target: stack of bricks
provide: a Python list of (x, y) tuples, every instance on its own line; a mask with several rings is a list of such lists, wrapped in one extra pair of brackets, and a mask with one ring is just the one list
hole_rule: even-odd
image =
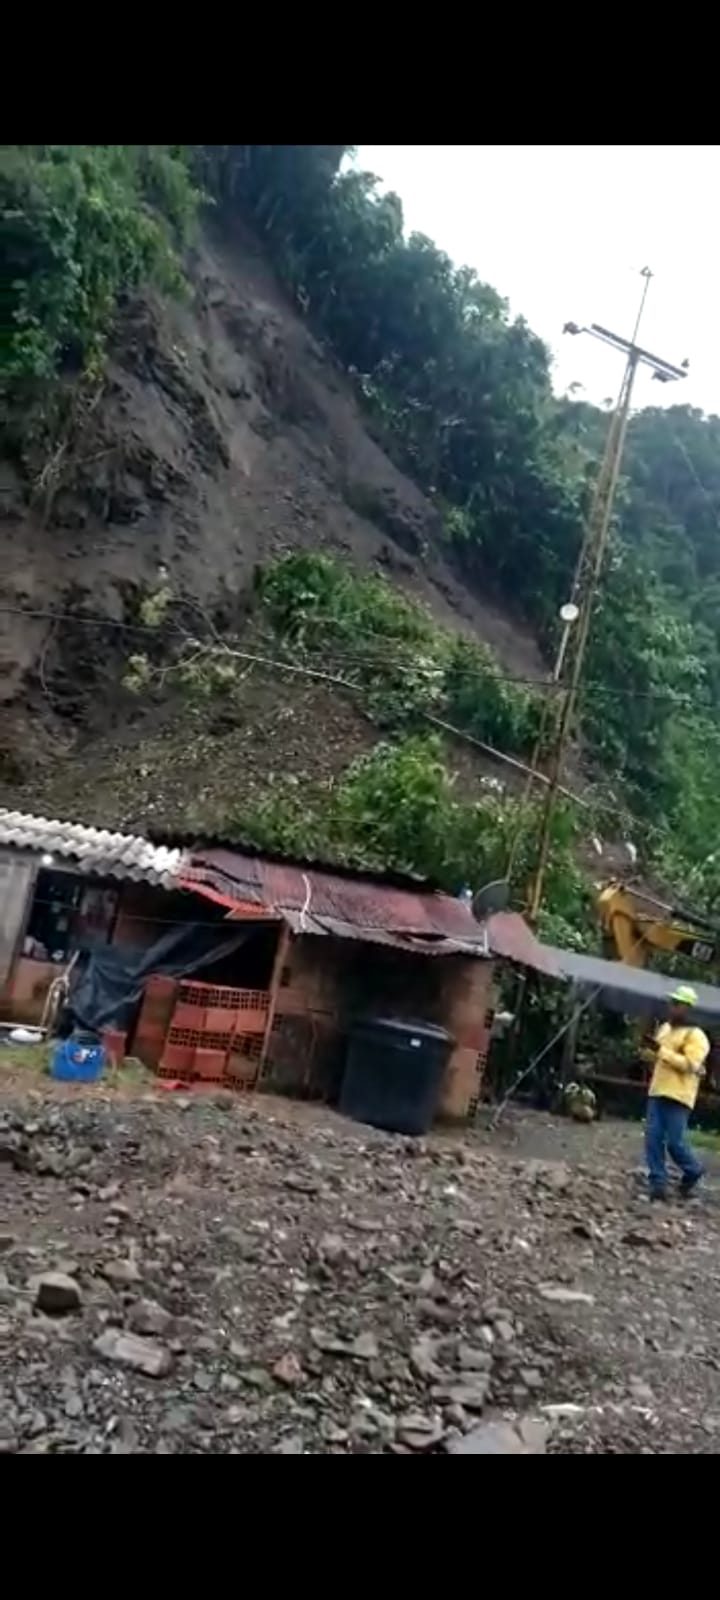
[(184, 981), (179, 985), (178, 996), (161, 1058), (157, 1069), (160, 1076), (233, 1083), (236, 1087), (250, 1087), (258, 1078), (269, 1009), (269, 992), (210, 985)]

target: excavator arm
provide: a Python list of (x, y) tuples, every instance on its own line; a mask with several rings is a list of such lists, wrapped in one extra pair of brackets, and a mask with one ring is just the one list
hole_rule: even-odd
[(603, 887), (598, 896), (597, 907), (607, 955), (611, 959), (618, 959), (636, 967), (645, 967), (651, 952), (655, 950), (682, 955), (707, 965), (720, 964), (720, 929), (700, 914), (683, 912), (616, 881)]

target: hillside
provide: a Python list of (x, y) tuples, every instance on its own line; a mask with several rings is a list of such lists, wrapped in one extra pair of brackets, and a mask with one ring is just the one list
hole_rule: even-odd
[[(437, 512), (414, 484), (393, 465), (367, 429), (351, 385), (288, 303), (251, 234), (236, 227), (232, 241), (206, 229), (188, 260), (189, 295), (181, 302), (147, 294), (125, 311), (116, 330), (99, 403), (73, 442), (48, 508), (27, 494), (36, 461), (5, 465), (1, 533), (6, 604), (19, 610), (63, 613), (64, 621), (0, 612), (0, 647), (5, 803), (80, 814), (87, 820), (143, 826), (218, 826), (229, 786), (284, 767), (333, 772), (373, 741), (366, 719), (343, 696), (306, 684), (298, 689), (272, 673), (254, 682), (244, 713), (207, 719), (190, 755), (178, 733), (177, 704), (143, 710), (117, 683), (135, 636), (113, 625), (136, 618), (138, 598), (155, 583), (159, 565), (166, 566), (175, 587), (227, 627), (241, 625), (255, 567), (289, 548), (327, 549), (365, 570), (376, 570), (428, 605), (438, 621), (490, 643), (505, 671), (536, 678), (544, 669), (532, 632), (464, 583), (442, 540)], [(93, 629), (71, 619), (79, 614), (101, 619)]]
[[(0, 541), (6, 584), (0, 615), (1, 775), (5, 802), (154, 830), (229, 831), (263, 845), (434, 873), (450, 887), (512, 865), (514, 893), (523, 899), (537, 837), (537, 806), (518, 805), (522, 769), (487, 765), (487, 743), (526, 761), (542, 729), (546, 681), (608, 424), (602, 411), (553, 397), (548, 350), (494, 289), (421, 236), (404, 234), (401, 202), (348, 164), (351, 146), (50, 146), (4, 146), (0, 166), (4, 317), (0, 333), (3, 416)], [(587, 803), (558, 808), (546, 904), (578, 938), (588, 929), (588, 877), (604, 867), (594, 837), (638, 840), (647, 866), (686, 899), (712, 906), (720, 890), (715, 851), (720, 708), (720, 422), (684, 406), (633, 417), (564, 779)]]

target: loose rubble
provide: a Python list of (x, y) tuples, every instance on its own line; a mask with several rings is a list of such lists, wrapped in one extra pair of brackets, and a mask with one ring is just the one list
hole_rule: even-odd
[[(720, 1311), (719, 1215), (711, 1192), (703, 1205), (652, 1212), (632, 1178), (637, 1132), (613, 1125), (566, 1131), (541, 1118), (514, 1118), (500, 1138), (480, 1133), (407, 1141), (344, 1121), (330, 1112), (270, 1099), (148, 1096), (132, 1101), (88, 1094), (59, 1102), (49, 1092), (6, 1105), (0, 1116), (0, 1454), (376, 1454), (715, 1453), (720, 1427), (715, 1329)], [(543, 1143), (563, 1145), (561, 1161), (542, 1155)]]

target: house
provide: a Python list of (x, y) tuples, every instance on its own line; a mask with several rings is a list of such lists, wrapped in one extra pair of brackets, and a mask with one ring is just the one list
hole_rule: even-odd
[(50, 982), (80, 948), (93, 951), (98, 965), (103, 947), (118, 947), (118, 961), (130, 963), (145, 996), (127, 1045), (164, 1075), (229, 1077), (239, 1085), (266, 1084), (284, 1092), (334, 1100), (342, 1071), (348, 1032), (356, 1018), (371, 1015), (442, 1024), (453, 1040), (442, 1092), (440, 1113), (457, 1118), (468, 1116), (478, 1098), (493, 1018), (495, 961), (502, 958), (556, 977), (556, 968), (517, 913), (499, 912), (480, 925), (464, 902), (415, 883), (272, 860), (254, 853), (204, 847), (168, 849), (142, 838), (0, 811), (0, 1020), (39, 1021)]

